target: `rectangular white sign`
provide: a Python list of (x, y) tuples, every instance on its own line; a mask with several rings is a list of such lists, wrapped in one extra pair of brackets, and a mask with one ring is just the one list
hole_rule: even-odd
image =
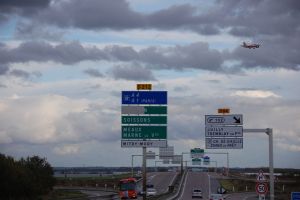
[(121, 140), (121, 147), (124, 148), (142, 147), (154, 148), (157, 147), (167, 147), (167, 140), (149, 140), (145, 141), (141, 140)]
[(155, 152), (150, 151), (146, 153), (146, 159), (155, 159)]
[(144, 114), (144, 106), (122, 106), (121, 109), (121, 113), (124, 114)]
[(230, 115), (205, 115), (205, 123), (206, 127), (208, 125), (243, 125), (243, 118), (242, 114), (234, 114)]
[(180, 164), (181, 163), (182, 155), (174, 155), (171, 161), (172, 161), (172, 164)]
[(169, 164), (171, 162), (168, 160), (164, 159), (163, 162), (163, 164)]
[(205, 139), (206, 143), (206, 149), (242, 149), (243, 147), (243, 138), (207, 138)]
[(159, 148), (159, 159), (172, 159), (174, 154), (174, 146), (169, 146), (167, 147), (163, 147)]
[(243, 127), (241, 126), (206, 126), (205, 129), (205, 136), (208, 137), (243, 137)]

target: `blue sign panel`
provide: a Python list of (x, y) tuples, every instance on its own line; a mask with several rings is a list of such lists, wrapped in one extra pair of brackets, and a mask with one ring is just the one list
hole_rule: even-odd
[(167, 91), (122, 91), (122, 104), (167, 104)]
[(291, 200), (300, 200), (300, 192), (292, 192), (291, 195)]

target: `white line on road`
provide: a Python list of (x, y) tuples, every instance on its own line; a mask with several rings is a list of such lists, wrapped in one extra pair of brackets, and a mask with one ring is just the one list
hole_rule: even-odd
[[(177, 176), (177, 172), (173, 177), (173, 178), (169, 184), (170, 186), (172, 184)], [(165, 192), (168, 192), (169, 188), (166, 188)]]
[(210, 198), (211, 194), (211, 188), (210, 181), (210, 177), (209, 173), (207, 173), (208, 177), (208, 183), (209, 181), (208, 187), (209, 185), (209, 191), (208, 198)]
[[(182, 197), (184, 193), (187, 180), (188, 176), (188, 171), (185, 178), (185, 180), (182, 192), (181, 191), (181, 195), (179, 199), (182, 199)], [(179, 187), (179, 189), (180, 189), (180, 188)]]

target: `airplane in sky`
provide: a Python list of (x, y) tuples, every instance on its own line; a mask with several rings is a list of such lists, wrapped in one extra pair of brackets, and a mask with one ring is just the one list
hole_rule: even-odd
[(246, 42), (242, 42), (244, 43), (240, 46), (242, 47), (252, 49), (259, 48), (260, 46), (260, 44), (255, 43), (251, 43), (247, 44)]

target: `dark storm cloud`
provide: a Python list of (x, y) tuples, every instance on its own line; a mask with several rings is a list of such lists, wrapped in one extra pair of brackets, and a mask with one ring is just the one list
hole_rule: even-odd
[(17, 8), (35, 7), (44, 7), (48, 6), (51, 0), (1, 0), (0, 3), (0, 8), (16, 7)]
[(4, 75), (5, 74), (9, 71), (9, 67), (7, 65), (3, 64), (0, 63), (0, 75)]
[(264, 37), (264, 43), (262, 43), (260, 48), (254, 50), (248, 49), (244, 49), (240, 47), (236, 48), (230, 53), (228, 58), (233, 60), (240, 61), (239, 66), (245, 68), (253, 68), (257, 67), (266, 68), (284, 68), (294, 70), (300, 70), (300, 53), (298, 50), (300, 44), (299, 37), (295, 38), (290, 38), (280, 37), (272, 38)]
[(19, 70), (15, 69), (15, 70), (10, 71), (9, 75), (10, 73), (10, 75), (22, 78), (27, 79), (30, 77), (30, 73), (26, 72), (27, 71)]
[[(7, 73), (7, 66), (12, 63), (22, 63), (31, 61), (42, 62), (51, 61), (64, 64), (75, 64), (84, 61), (94, 61), (123, 62), (133, 65), (137, 62), (139, 70), (143, 66), (148, 66), (140, 72), (137, 68), (119, 67), (114, 67), (113, 74), (115, 78), (120, 78), (131, 79), (140, 73), (143, 80), (153, 80), (152, 74), (144, 75), (145, 70), (149, 72), (150, 68), (158, 70), (165, 69), (177, 70), (196, 69), (225, 73), (240, 73), (242, 69), (255, 68), (284, 68), (294, 70), (300, 70), (300, 57), (298, 49), (300, 42), (297, 37), (286, 42), (285, 38), (280, 39), (276, 38), (277, 42), (273, 39), (266, 39), (265, 42), (259, 49), (247, 49), (238, 47), (232, 51), (222, 51), (211, 49), (207, 43), (201, 42), (194, 43), (187, 45), (178, 45), (171, 47), (150, 47), (139, 50), (136, 50), (131, 47), (117, 46), (108, 46), (101, 49), (96, 47), (85, 47), (78, 42), (64, 43), (54, 45), (44, 42), (36, 42), (34, 41), (21, 43), (18, 47), (13, 48), (9, 48), (3, 44), (0, 44), (0, 56), (1, 74)], [(239, 61), (233, 66), (229, 65), (224, 61)], [(85, 71), (90, 75), (96, 75), (94, 71)]]
[(0, 3), (0, 23), (9, 19), (9, 15), (12, 14), (18, 14), (24, 16), (33, 16), (39, 11), (42, 9), (47, 8), (50, 4), (51, 0), (1, 0)]
[(95, 69), (87, 69), (83, 71), (85, 72), (84, 73), (88, 74), (89, 76), (101, 78), (101, 77), (105, 77), (104, 76), (99, 70)]
[[(127, 1), (123, 0), (116, 0), (112, 1), (102, 0), (83, 0), (59, 1), (41, 0), (30, 0), (26, 1), (16, 0), (5, 0), (0, 2), (0, 8), (7, 13), (14, 13), (29, 17), (35, 23), (55, 25), (61, 27), (73, 27), (90, 30), (111, 29), (116, 30), (137, 29), (156, 29), (169, 30), (182, 29), (189, 30), (206, 35), (214, 35), (220, 33), (221, 30), (229, 30), (229, 33), (237, 36), (256, 37), (263, 35), (293, 35), (300, 32), (300, 23), (298, 19), (300, 18), (300, 1), (294, 0), (255, 0), (251, 1), (247, 0), (218, 0), (213, 3), (216, 4), (204, 12), (200, 12), (199, 8), (201, 4), (196, 6), (187, 4), (178, 5), (174, 5), (168, 8), (160, 10), (147, 14), (133, 10)], [(0, 13), (0, 19), (5, 20), (8, 16)], [(30, 9), (35, 9), (35, 11), (30, 11)], [(23, 28), (24, 32), (28, 30)]]
[(161, 48), (153, 47), (141, 50), (140, 53), (140, 59), (146, 63), (150, 63), (154, 65), (159, 68), (171, 69), (182, 70), (186, 68), (203, 69), (213, 71), (217, 71), (221, 70), (221, 64), (223, 63), (222, 54), (218, 50), (210, 49), (207, 43), (197, 42), (198, 43), (193, 43), (189, 45), (183, 46), (178, 45), (174, 47), (165, 48)]
[(26, 42), (21, 44), (16, 48), (11, 49), (4, 46), (0, 47), (0, 62), (5, 63), (25, 62), (34, 61), (41, 62), (52, 61), (61, 63), (66, 64), (73, 64), (81, 61), (90, 60), (97, 60), (104, 59), (105, 55), (102, 51), (94, 47), (88, 48), (83, 47), (80, 43), (76, 42), (66, 43), (62, 43), (58, 45), (54, 46), (49, 44), (50, 43), (42, 42), (30, 41), (32, 42)]
[(248, 36), (250, 35), (254, 37), (261, 35), (294, 35), (295, 31), (299, 33), (300, 22), (299, 24), (300, 10), (300, 2), (292, 0), (283, 1), (277, 0), (249, 1), (245, 0), (241, 1), (233, 0), (227, 1), (218, 1), (223, 5), (220, 10), (221, 13), (226, 14), (223, 19), (220, 24), (226, 27), (232, 27), (231, 34), (239, 36)]
[(151, 71), (152, 70), (147, 69), (147, 68), (135, 65), (131, 65), (133, 66), (115, 66), (112, 70), (112, 74), (115, 79), (133, 80), (146, 81), (151, 81), (156, 80), (153, 75)]
[(45, 39), (51, 41), (61, 41), (65, 33), (63, 31), (59, 31), (54, 29), (50, 27), (50, 28), (45, 26), (41, 26), (37, 23), (29, 23), (19, 22), (17, 25), (15, 32), (15, 38), (19, 39), (23, 39), (32, 40), (33, 38), (36, 39)]
[[(100, 60), (111, 61), (136, 62), (148, 65), (152, 69), (170, 69), (181, 70), (188, 68), (203, 69), (213, 71), (221, 71), (221, 64), (223, 63), (222, 54), (216, 50), (210, 49), (207, 43), (199, 42), (184, 46), (177, 46), (165, 48), (157, 47), (153, 47), (145, 48), (139, 51), (137, 51), (130, 47), (111, 46), (101, 49), (94, 47), (83, 47), (79, 42), (63, 43), (55, 46), (45, 42), (36, 42), (32, 41), (30, 42), (21, 43), (17, 48), (9, 48), (4, 45), (0, 46), (0, 63), (5, 64), (34, 61), (41, 62), (51, 61), (66, 64), (74, 64), (79, 62), (88, 60), (95, 61), (102, 61)], [(149, 80), (154, 78), (151, 76), (141, 76)], [(115, 77), (122, 77), (123, 75), (115, 72)], [(121, 71), (124, 68), (120, 68)]]
[(38, 21), (51, 24), (54, 24), (60, 27), (75, 27), (85, 29), (101, 29), (105, 28), (116, 29), (122, 29), (137, 28), (143, 25), (143, 20), (144, 16), (130, 9), (129, 5), (126, 1), (122, 0), (107, 1), (105, 0), (89, 0), (85, 1), (79, 0), (73, 0), (71, 1), (58, 1), (54, 2), (50, 8), (44, 12), (39, 15)]

